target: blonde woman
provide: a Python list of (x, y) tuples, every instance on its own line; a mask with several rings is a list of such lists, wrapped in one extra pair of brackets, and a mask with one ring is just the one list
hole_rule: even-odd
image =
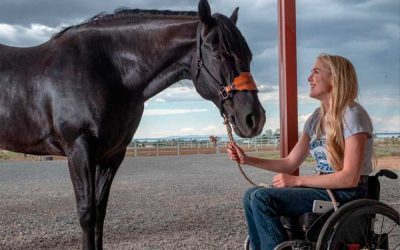
[[(288, 238), (280, 220), (280, 216), (296, 216), (312, 211), (313, 200), (331, 200), (326, 189), (333, 189), (333, 193), (337, 201), (342, 204), (352, 200), (365, 197), (367, 193), (367, 175), (372, 171), (373, 129), (369, 115), (362, 106), (356, 102), (358, 87), (356, 72), (351, 62), (342, 56), (322, 54), (317, 57), (308, 80), (310, 87), (310, 97), (320, 100), (321, 104), (305, 123), (302, 135), (294, 148), (287, 157), (276, 160), (262, 159), (248, 156), (235, 144), (230, 144), (227, 151), (230, 158), (243, 164), (279, 173), (273, 177), (273, 188), (251, 188), (244, 194), (244, 206), (250, 240), (253, 249), (271, 249)], [(310, 153), (316, 161), (316, 169), (322, 175), (302, 176), (289, 175), (300, 167), (306, 157)]]

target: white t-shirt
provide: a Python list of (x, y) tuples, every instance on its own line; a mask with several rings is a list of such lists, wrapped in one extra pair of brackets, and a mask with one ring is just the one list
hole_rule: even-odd
[[(364, 152), (361, 175), (368, 175), (372, 170), (373, 135), (373, 129), (370, 117), (364, 108), (359, 103), (354, 103), (346, 108), (343, 121), (344, 137), (346, 139), (355, 134), (364, 132), (369, 134)], [(316, 133), (316, 127), (320, 118), (319, 116), (320, 112), (320, 108), (317, 108), (311, 116), (306, 121), (303, 132), (309, 136), (310, 140), (309, 148), (311, 156), (317, 161), (316, 170), (323, 173), (330, 173), (335, 171), (330, 165), (327, 159), (326, 146), (326, 139), (324, 134), (321, 138), (317, 138)]]

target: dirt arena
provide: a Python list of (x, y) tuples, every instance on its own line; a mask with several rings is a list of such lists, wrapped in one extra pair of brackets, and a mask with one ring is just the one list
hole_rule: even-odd
[[(246, 230), (241, 203), (242, 194), (249, 186), (242, 177), (234, 163), (228, 160), (225, 154), (217, 155), (149, 157), (126, 158), (117, 175), (112, 188), (105, 225), (105, 249), (241, 249), (246, 235)], [(80, 230), (76, 214), (75, 201), (66, 161), (0, 162), (0, 249), (80, 249)], [(382, 200), (391, 204), (399, 211), (399, 195), (400, 185), (399, 181), (384, 180), (382, 186)], [(246, 172), (257, 182), (269, 182), (273, 174), (245, 167)], [(305, 167), (303, 174), (311, 173), (311, 167)]]

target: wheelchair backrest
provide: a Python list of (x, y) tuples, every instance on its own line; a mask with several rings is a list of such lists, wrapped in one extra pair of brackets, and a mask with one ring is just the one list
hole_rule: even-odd
[(368, 179), (368, 198), (376, 200), (379, 200), (380, 196), (380, 183), (377, 176), (369, 176)]

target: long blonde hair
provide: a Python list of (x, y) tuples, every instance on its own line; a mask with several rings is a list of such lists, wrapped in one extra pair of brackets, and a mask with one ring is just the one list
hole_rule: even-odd
[(323, 63), (326, 68), (330, 70), (331, 74), (332, 97), (327, 110), (321, 103), (319, 124), (317, 126), (317, 136), (321, 137), (324, 131), (326, 135), (326, 144), (328, 163), (337, 171), (343, 170), (344, 149), (345, 141), (343, 131), (343, 119), (346, 107), (356, 101), (358, 94), (358, 85), (357, 76), (354, 67), (350, 61), (343, 57), (336, 55), (320, 54), (317, 58)]

